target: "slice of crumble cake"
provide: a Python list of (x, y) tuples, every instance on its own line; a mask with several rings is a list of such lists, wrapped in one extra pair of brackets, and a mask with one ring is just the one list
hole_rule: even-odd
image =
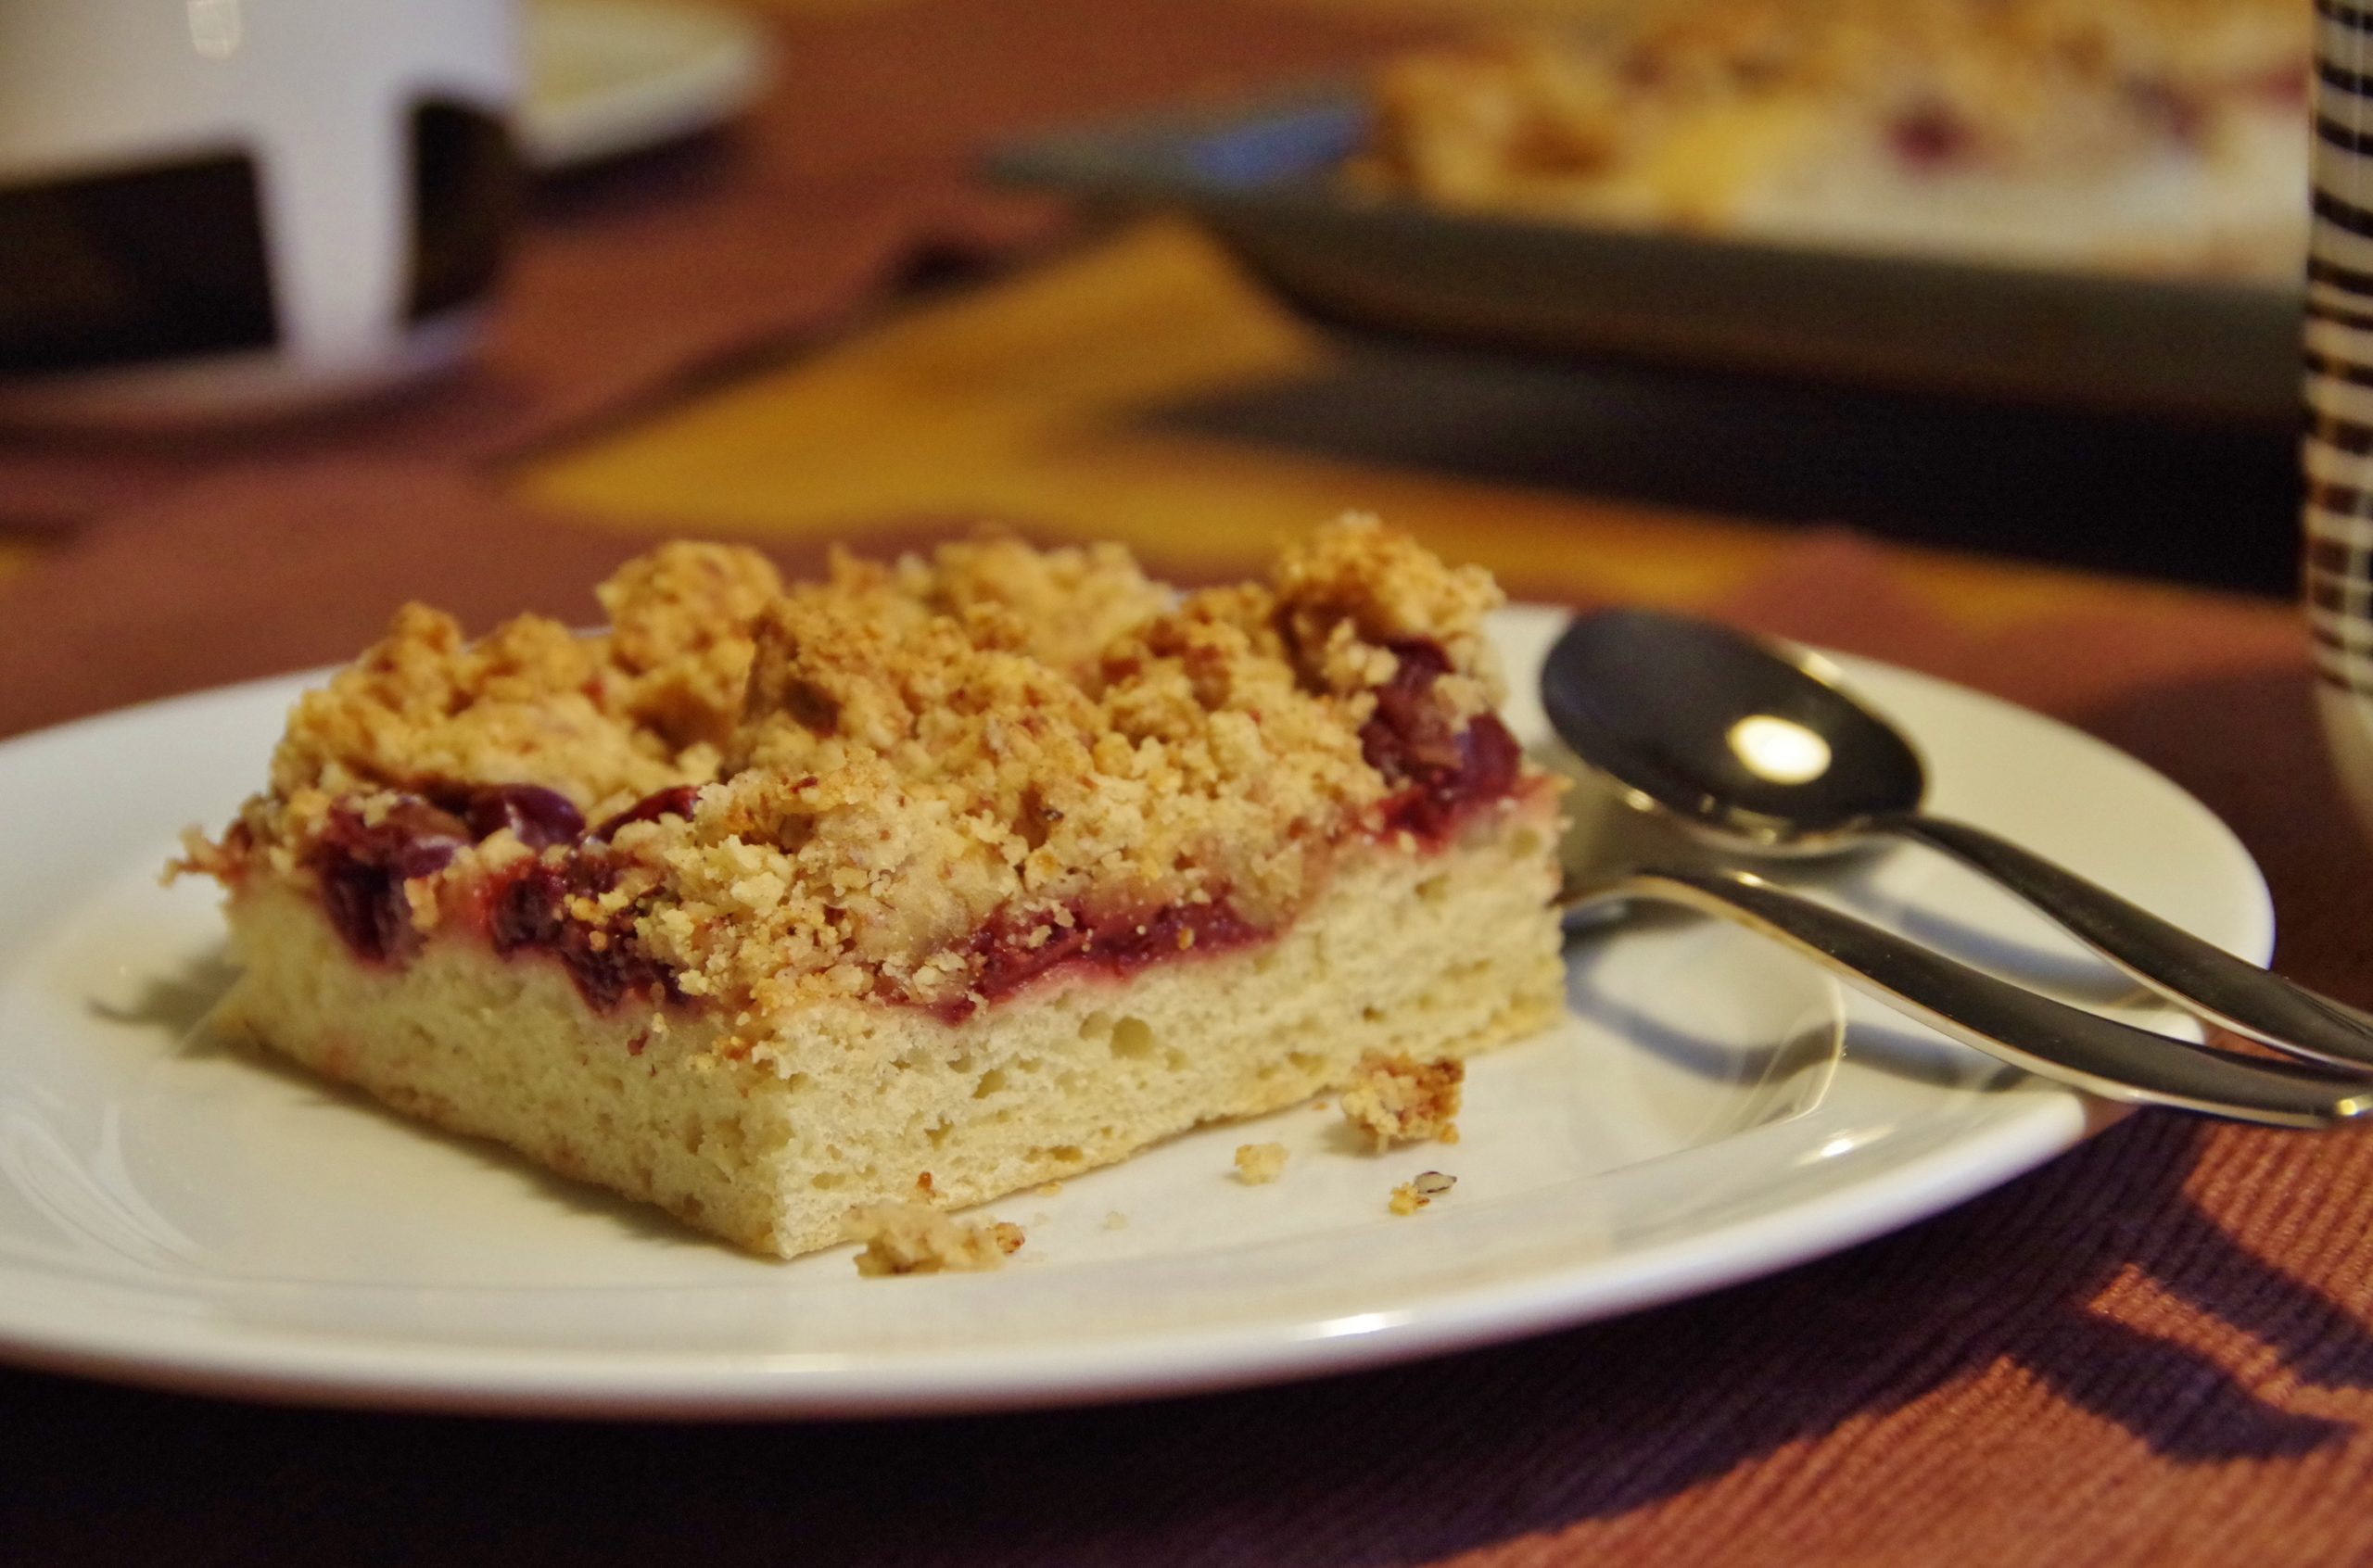
[(1453, 209), (1504, 211), (1597, 226), (2140, 274), (2247, 277), (2287, 285), (2299, 272), (2307, 241), (2308, 102), (2316, 16), (2293, 0), (1649, 0), (1595, 8), (1580, 25), (1427, 47), (1389, 64), (1373, 78), (1367, 143), (1345, 171), (1355, 188)]
[(223, 1025), (443, 1128), (497, 1138), (557, 1170), (653, 1202), (750, 1248), (788, 1257), (856, 1236), (878, 1204), (965, 1207), (1105, 1164), (1202, 1122), (1265, 1112), (1348, 1082), (1364, 1053), (1455, 1058), (1533, 1031), (1560, 1009), (1555, 790), (1493, 714), (1500, 678), (1482, 620), (1499, 595), (1479, 569), (1451, 570), (1402, 536), (1351, 518), (1286, 551), (1266, 582), (1179, 595), (1149, 580), (1119, 548), (1050, 550), (987, 538), (887, 565), (837, 559), (826, 582), (783, 586), (762, 558), (736, 548), (672, 544), (628, 564), (600, 590), (610, 629), (593, 637), (524, 616), (471, 643), (447, 615), (407, 605), (378, 645), (296, 704), (263, 791), (181, 865), (221, 879), (240, 979), (218, 1015)]

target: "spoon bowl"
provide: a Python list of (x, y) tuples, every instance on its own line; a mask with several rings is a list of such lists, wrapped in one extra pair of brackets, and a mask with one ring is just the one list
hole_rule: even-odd
[(1563, 634), (1544, 663), (1542, 698), (1556, 729), (1585, 765), (1614, 780), (1637, 805), (1678, 815), (1697, 832), (1761, 854), (1821, 854), (1852, 846), (1890, 818), (1917, 810), (1926, 791), (1926, 772), (1920, 755), (1903, 735), (1846, 690), (1834, 667), (1816, 654), (1690, 618), (1637, 608), (1580, 616)]

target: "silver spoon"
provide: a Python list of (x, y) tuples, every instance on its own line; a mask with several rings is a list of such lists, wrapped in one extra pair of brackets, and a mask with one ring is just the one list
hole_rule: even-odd
[(1683, 616), (1632, 608), (1578, 616), (1552, 649), (1543, 665), (1541, 695), (1555, 730), (1585, 765), (1617, 782), (1633, 805), (1669, 816), (1698, 838), (1756, 855), (1830, 852), (1885, 835), (1913, 841), (1959, 859), (2042, 911), (2143, 985), (2206, 1020), (2298, 1056), (2360, 1069), (2373, 1067), (2373, 1019), (2236, 957), (2065, 868), (1987, 831), (1921, 811), (1926, 778), (1920, 757), (1899, 732), (1840, 687), (1834, 668), (1809, 652)]

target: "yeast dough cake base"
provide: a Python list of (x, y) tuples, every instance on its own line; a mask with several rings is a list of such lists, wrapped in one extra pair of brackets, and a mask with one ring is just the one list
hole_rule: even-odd
[(1370, 845), (1350, 855), (1317, 903), (1278, 937), (1206, 957), (1184, 957), (1127, 976), (1060, 974), (958, 1022), (861, 1000), (771, 1021), (765, 1051), (736, 1061), (717, 1054), (718, 1024), (649, 1005), (593, 1016), (558, 964), (505, 960), (474, 941), (432, 942), (400, 972), (356, 965), (314, 901), (269, 885), (232, 900), (229, 921), (242, 977), (217, 1014), (217, 1025), (449, 1131), (496, 1139), (560, 1173), (648, 1201), (755, 1251), (790, 1257), (851, 1238), (857, 1211), (882, 1200), (968, 1206), (1110, 1163), (1199, 1124), (1268, 1113), (1348, 1083), (1364, 1052), (1460, 1059), (1539, 1031), (1562, 1012), (1564, 974), (1555, 926), (1541, 917), (1557, 889), (1541, 846), (1557, 828), (1546, 792), (1494, 814), (1438, 852)]

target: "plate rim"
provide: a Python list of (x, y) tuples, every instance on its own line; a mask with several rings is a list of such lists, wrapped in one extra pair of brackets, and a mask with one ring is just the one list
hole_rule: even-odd
[[(1419, 1286), (1351, 1320), (1246, 1320), (1204, 1332), (1161, 1327), (1087, 1345), (1030, 1344), (985, 1359), (962, 1347), (848, 1355), (684, 1348), (620, 1359), (611, 1351), (387, 1339), (362, 1330), (345, 1337), (158, 1332), (152, 1312), (109, 1301), (66, 1322), (0, 1291), (0, 1359), (36, 1369), (268, 1402), (514, 1415), (700, 1420), (882, 1418), (1104, 1403), (1300, 1380), (1448, 1354), (1638, 1311), (1775, 1272), (1920, 1221), (2033, 1170), (2122, 1117), (2124, 1109), (2030, 1080), (2009, 1089), (1939, 1145), (1899, 1159), (1843, 1187), (1631, 1250), (1450, 1288)], [(1983, 704), (2139, 771), (2193, 808), (2204, 831), (2212, 827), (2252, 896), (2232, 910), (2230, 939), (2261, 964), (2273, 951), (2274, 912), (2262, 872), (2232, 829), (2181, 786), (2141, 761), (2062, 721), (1973, 689), (1876, 660), (1833, 653), (1850, 676), (1870, 670)], [(274, 689), (291, 695), (320, 670), (160, 698), (0, 741), (0, 762), (28, 751), (87, 743), (185, 706), (258, 702)], [(1541, 630), (1570, 613), (1555, 606), (1513, 605), (1503, 625)], [(0, 1262), (0, 1277), (40, 1279), (42, 1271)], [(947, 1282), (977, 1289), (996, 1277)], [(134, 1295), (160, 1289), (132, 1281)]]

